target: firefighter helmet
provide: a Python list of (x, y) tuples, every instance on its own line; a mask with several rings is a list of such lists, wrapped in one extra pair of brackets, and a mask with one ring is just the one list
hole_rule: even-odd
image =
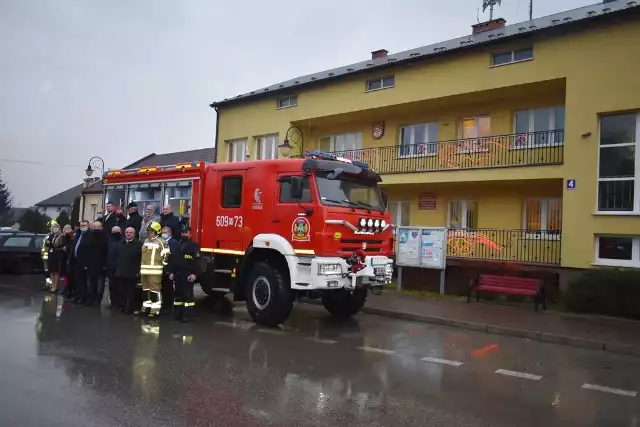
[(153, 221), (147, 228), (156, 232), (156, 234), (160, 234), (162, 229), (161, 225), (157, 221)]

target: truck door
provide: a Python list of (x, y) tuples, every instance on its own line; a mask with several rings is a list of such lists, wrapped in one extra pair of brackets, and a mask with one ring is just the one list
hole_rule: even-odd
[(234, 254), (233, 251), (240, 251), (244, 252), (245, 248), (243, 240), (244, 229), (246, 220), (243, 213), (243, 205), (247, 203), (245, 195), (246, 190), (247, 170), (240, 170), (238, 171), (219, 171), (218, 181), (220, 186), (220, 196), (216, 203), (219, 204), (215, 221), (215, 228), (214, 237), (215, 249), (231, 251), (229, 254)]
[[(312, 234), (321, 230), (313, 230), (311, 226), (311, 219), (305, 215), (305, 208), (309, 208), (312, 201), (312, 194), (308, 176), (303, 177), (301, 173), (291, 173), (281, 172), (278, 176), (278, 186), (277, 195), (274, 201), (273, 222), (278, 233), (290, 241), (294, 249), (308, 251), (312, 249)], [(289, 178), (293, 176), (297, 176), (303, 178), (303, 192), (302, 199), (298, 200), (292, 198), (291, 189)]]

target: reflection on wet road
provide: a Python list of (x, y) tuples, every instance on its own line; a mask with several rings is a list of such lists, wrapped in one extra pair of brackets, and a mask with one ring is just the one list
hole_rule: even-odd
[(640, 358), (416, 323), (362, 315), (348, 322), (335, 322), (318, 306), (298, 306), (289, 322), (279, 329), (266, 329), (253, 324), (242, 307), (199, 300), (200, 319), (191, 324), (180, 324), (167, 319), (152, 322), (108, 311), (68, 306), (61, 298), (40, 293), (37, 278), (0, 276), (1, 366), (0, 426), (195, 426), (441, 426), (611, 426), (640, 427)]

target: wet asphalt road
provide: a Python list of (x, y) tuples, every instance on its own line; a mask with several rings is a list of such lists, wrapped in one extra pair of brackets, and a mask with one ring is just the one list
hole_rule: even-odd
[(335, 323), (320, 307), (298, 304), (290, 321), (282, 329), (263, 329), (251, 323), (243, 307), (215, 306), (208, 299), (198, 301), (201, 317), (193, 324), (179, 324), (165, 318), (154, 323), (101, 309), (67, 306), (60, 297), (40, 292), (39, 277), (0, 276), (0, 386), (0, 426), (270, 426), (546, 426), (609, 426), (640, 427), (640, 358), (384, 318), (362, 314), (347, 323)]

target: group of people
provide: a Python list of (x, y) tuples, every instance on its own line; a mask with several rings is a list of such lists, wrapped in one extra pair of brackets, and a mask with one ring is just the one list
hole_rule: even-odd
[(163, 207), (163, 214), (158, 216), (153, 205), (146, 205), (145, 216), (139, 215), (136, 203), (130, 203), (127, 207), (130, 215), (125, 216), (122, 209), (108, 202), (105, 215), (91, 224), (87, 221), (81, 221), (76, 231), (69, 225), (62, 227), (55, 221), (49, 222), (50, 232), (45, 239), (42, 250), (42, 257), (47, 275), (45, 289), (51, 292), (60, 292), (62, 277), (66, 283), (62, 295), (76, 305), (100, 306), (103, 299), (106, 281), (108, 283), (111, 309), (128, 314), (142, 314), (152, 317), (158, 316), (161, 311), (172, 311), (176, 320), (185, 321), (191, 320), (195, 306), (193, 288), (202, 272), (199, 245), (191, 240), (191, 231), (188, 225), (182, 225), (169, 206)]

